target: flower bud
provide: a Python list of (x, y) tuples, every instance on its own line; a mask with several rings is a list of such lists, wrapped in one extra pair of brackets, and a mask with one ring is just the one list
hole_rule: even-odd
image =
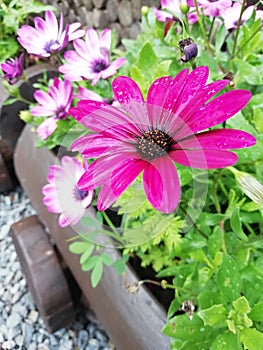
[(189, 38), (187, 38), (180, 41), (179, 44), (180, 49), (184, 54), (181, 58), (182, 61), (186, 63), (187, 62), (191, 59), (197, 56), (198, 52), (198, 48), (196, 44), (193, 39)]
[(142, 6), (141, 10), (141, 14), (145, 16), (147, 16), (149, 9), (149, 7), (147, 6)]
[(189, 11), (189, 7), (187, 3), (188, 2), (182, 1), (180, 5), (180, 9), (183, 14), (187, 14)]
[(29, 111), (30, 110), (21, 110), (19, 116), (21, 120), (22, 120), (26, 123), (31, 123), (33, 119), (33, 117)]
[(235, 176), (238, 185), (241, 190), (253, 201), (258, 204), (259, 204), (263, 203), (263, 186), (256, 178), (249, 174), (245, 172), (240, 171), (232, 167), (228, 167), (232, 172)]

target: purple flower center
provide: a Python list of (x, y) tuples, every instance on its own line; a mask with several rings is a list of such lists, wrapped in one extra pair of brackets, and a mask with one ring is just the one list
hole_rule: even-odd
[(85, 199), (85, 197), (87, 197), (89, 193), (89, 191), (82, 191), (76, 186), (74, 190), (74, 196), (77, 201), (81, 201)]
[(96, 61), (93, 67), (93, 71), (94, 73), (98, 73), (106, 69), (107, 67), (107, 63), (106, 65), (105, 61), (99, 60), (101, 61)]
[(54, 51), (51, 47), (55, 44), (59, 44), (58, 41), (52, 40), (50, 42), (46, 43), (45, 47), (44, 48), (47, 53), (52, 53)]
[(166, 155), (171, 149), (173, 144), (174, 144), (174, 140), (166, 133), (165, 132), (158, 129), (154, 129), (144, 132), (140, 138), (138, 138), (138, 142), (136, 146), (138, 153), (144, 158), (151, 161), (152, 160)]
[(56, 115), (58, 119), (65, 119), (67, 117), (68, 113), (66, 112), (64, 107), (61, 107), (57, 110)]

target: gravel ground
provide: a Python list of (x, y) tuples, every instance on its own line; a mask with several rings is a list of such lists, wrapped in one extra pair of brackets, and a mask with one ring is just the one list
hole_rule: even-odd
[(9, 231), (11, 224), (35, 213), (28, 199), (22, 189), (18, 187), (15, 191), (7, 194), (0, 194), (0, 349), (45, 350), (110, 350), (115, 348), (110, 343), (106, 334), (94, 315), (89, 311), (84, 308), (79, 312), (75, 321), (67, 328), (62, 329), (50, 335), (45, 329), (43, 321), (37, 310), (31, 295), (27, 288), (26, 281), (22, 272)]

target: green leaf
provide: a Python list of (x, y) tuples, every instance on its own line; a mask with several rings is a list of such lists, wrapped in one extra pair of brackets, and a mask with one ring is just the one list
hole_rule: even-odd
[(93, 270), (92, 269), (91, 278), (91, 283), (93, 288), (95, 288), (98, 284), (102, 277), (103, 273), (103, 264), (101, 260), (97, 260), (97, 262)]
[(227, 332), (219, 334), (213, 342), (210, 350), (223, 350), (221, 349), (230, 350), (243, 350), (243, 348), (239, 340), (239, 337), (236, 335), (228, 331)]
[(74, 242), (69, 245), (69, 248), (70, 252), (74, 253), (75, 254), (81, 254), (85, 252), (87, 248), (88, 249), (90, 247), (90, 243), (86, 242), (82, 242), (80, 241), (78, 242)]
[(125, 270), (127, 261), (129, 260), (129, 256), (128, 254), (124, 254), (121, 258), (116, 260), (115, 262), (114, 260), (113, 266), (116, 270), (118, 274), (118, 275), (122, 275)]
[(167, 318), (169, 319), (174, 316), (175, 312), (179, 310), (181, 305), (178, 301), (177, 299), (174, 299), (171, 303), (168, 310), (167, 314)]
[(153, 70), (158, 61), (158, 59), (152, 47), (152, 46), (148, 41), (143, 47), (140, 52), (137, 65), (140, 70), (144, 72), (145, 71)]
[(251, 309), (248, 300), (243, 296), (232, 302), (234, 308), (237, 312), (241, 314), (243, 313), (247, 313), (252, 310)]
[(248, 241), (248, 237), (245, 234), (242, 228), (241, 222), (240, 219), (240, 210), (238, 206), (237, 208), (235, 208), (230, 218), (230, 225), (233, 231), (239, 239), (243, 240), (244, 241)]
[(184, 344), (190, 341), (201, 341), (205, 342), (210, 332), (210, 327), (205, 326), (201, 318), (200, 319), (195, 313), (192, 320), (191, 320), (185, 315), (176, 316), (167, 322), (163, 329), (163, 333), (168, 336), (176, 339), (179, 343)]
[(80, 264), (83, 265), (91, 255), (94, 249), (94, 244), (90, 243), (87, 247), (87, 249), (83, 253), (80, 258)]
[(88, 271), (92, 269), (96, 266), (97, 262), (100, 261), (100, 256), (96, 255), (94, 256), (92, 256), (81, 265), (81, 269), (84, 271)]
[(225, 253), (223, 255), (223, 260), (216, 277), (216, 282), (222, 294), (227, 297), (229, 301), (233, 301), (237, 299), (239, 297), (241, 290), (242, 287), (240, 274), (238, 270), (238, 266), (236, 262), (232, 257)]
[(108, 266), (109, 266), (112, 264), (112, 260), (111, 257), (107, 254), (106, 253), (102, 253), (101, 255), (101, 259), (104, 264)]
[(241, 333), (240, 339), (244, 345), (246, 349), (251, 350), (257, 350), (262, 349), (263, 339), (263, 333), (260, 332), (253, 328), (249, 329), (243, 329)]
[(226, 322), (227, 316), (227, 311), (223, 305), (224, 304), (220, 304), (218, 305), (214, 305), (208, 309), (202, 310), (201, 310), (197, 313), (200, 318), (204, 321), (204, 325), (212, 326), (216, 325), (225, 327), (226, 325), (225, 320)]
[(248, 315), (251, 320), (255, 322), (262, 322), (263, 320), (263, 301), (261, 301), (254, 305), (254, 306), (252, 310)]

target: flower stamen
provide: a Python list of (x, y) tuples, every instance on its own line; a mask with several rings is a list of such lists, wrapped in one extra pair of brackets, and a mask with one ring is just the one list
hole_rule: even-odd
[(144, 132), (140, 138), (138, 138), (138, 142), (136, 147), (139, 154), (144, 158), (148, 160), (152, 160), (166, 155), (171, 149), (171, 148), (174, 143), (173, 139), (166, 133), (165, 132), (158, 129), (154, 129)]

